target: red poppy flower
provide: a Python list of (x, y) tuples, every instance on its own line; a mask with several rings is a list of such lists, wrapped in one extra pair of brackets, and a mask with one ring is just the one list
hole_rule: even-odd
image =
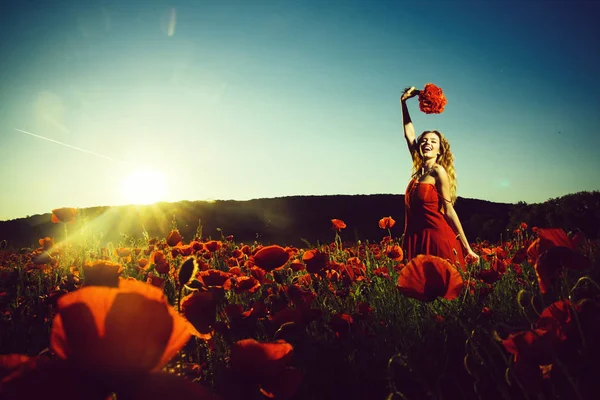
[(542, 329), (536, 329), (534, 330), (528, 330), (510, 334), (508, 338), (502, 341), (503, 344), (507, 351), (515, 356), (515, 362), (520, 358), (523, 358), (538, 365), (546, 365), (552, 363), (553, 359), (552, 349), (555, 343), (553, 335)]
[(52, 210), (51, 223), (57, 223), (61, 222), (66, 223), (70, 223), (74, 222), (77, 213), (77, 209), (73, 208), (60, 208)]
[(358, 279), (360, 279), (360, 277), (364, 277), (366, 274), (366, 265), (357, 257), (351, 257), (346, 261), (346, 265), (350, 267), (357, 278)]
[(402, 269), (404, 269), (406, 266), (406, 264), (402, 262), (395, 264), (393, 268), (396, 273), (400, 273)]
[(382, 229), (387, 229), (391, 228), (395, 225), (396, 221), (390, 216), (389, 217), (385, 217), (379, 220), (379, 227)]
[(235, 342), (231, 347), (230, 361), (232, 369), (237, 369), (245, 375), (253, 375), (257, 377), (272, 375), (289, 364), (293, 355), (293, 346), (285, 341), (280, 340), (270, 343), (263, 343), (259, 342), (254, 339), (246, 339)]
[(165, 274), (169, 271), (170, 267), (166, 260), (165, 256), (162, 250), (157, 250), (152, 253), (150, 257), (150, 262), (154, 264), (155, 264), (155, 268), (157, 272)]
[(575, 328), (573, 325), (574, 315), (578, 307), (569, 300), (564, 299), (555, 302), (542, 311), (536, 325), (536, 327), (552, 333), (558, 340), (566, 340), (569, 333)]
[(123, 270), (123, 265), (114, 262), (102, 260), (86, 263), (82, 266), (86, 286), (94, 286), (119, 287), (119, 276)]
[(182, 242), (183, 238), (180, 233), (177, 229), (173, 229), (169, 234), (167, 238), (167, 244), (172, 247), (176, 246), (180, 243)]
[(191, 255), (194, 251), (191, 245), (183, 245), (180, 241), (175, 248), (174, 246), (171, 250), (172, 257), (175, 258), (180, 255), (186, 257)]
[(310, 273), (307, 273), (303, 275), (299, 275), (294, 278), (294, 282), (307, 287), (311, 285), (312, 283), (312, 278)]
[(261, 285), (259, 281), (253, 277), (249, 276), (242, 276), (237, 278), (234, 288), (234, 292), (239, 294), (244, 292), (251, 293), (255, 293), (259, 289)]
[(290, 254), (290, 256), (294, 256), (298, 254), (299, 253), (299, 249), (295, 247), (292, 247), (286, 246), (284, 250)]
[(433, 113), (438, 114), (443, 112), (444, 108), (447, 103), (447, 99), (440, 88), (431, 83), (427, 83), (424, 88), (425, 89), (419, 91), (418, 97), (419, 101), (419, 106), (421, 111), (427, 114), (431, 114)]
[(205, 292), (195, 291), (181, 299), (181, 314), (192, 324), (195, 329), (192, 333), (198, 337), (207, 340), (212, 337), (212, 327), (216, 321), (216, 309), (217, 305), (212, 293), (210, 292)]
[(538, 234), (538, 238), (532, 242), (527, 251), (530, 264), (535, 264), (537, 259), (542, 253), (550, 248), (557, 246), (560, 246), (572, 249), (574, 248), (572, 239), (569, 239), (563, 229), (557, 228), (532, 228)]
[(240, 264), (239, 260), (233, 257), (229, 257), (226, 261), (227, 266), (231, 269), (232, 268), (237, 268), (241, 265)]
[(375, 276), (376, 276), (390, 280), (389, 271), (387, 267), (383, 266), (383, 267), (376, 268), (372, 270), (372, 274)]
[(242, 276), (243, 274), (241, 268), (238, 266), (234, 266), (236, 267), (230, 267), (228, 271), (231, 274), (237, 276)]
[(259, 267), (253, 266), (250, 269), (251, 276), (255, 278), (258, 282), (262, 283), (266, 283), (265, 277), (267, 273), (266, 271)]
[(534, 240), (528, 248), (527, 252), (528, 260), (535, 268), (541, 292), (545, 294), (560, 275), (561, 271), (565, 268), (581, 270), (591, 268), (591, 263), (589, 259), (576, 251), (579, 244), (582, 239), (582, 236), (577, 235), (570, 239), (563, 230), (558, 228), (536, 228), (532, 230), (538, 234), (538, 238)]
[(211, 266), (203, 260), (199, 258), (196, 259), (198, 266), (198, 270), (201, 271), (205, 271), (211, 269)]
[(488, 247), (482, 247), (480, 250), (482, 254), (482, 258), (487, 261), (491, 261), (489, 260), (495, 255), (494, 250)]
[(167, 274), (171, 270), (171, 266), (167, 263), (165, 262), (162, 262), (155, 264), (154, 269), (155, 267), (156, 272), (160, 273), (161, 274)]
[(38, 240), (39, 244), (45, 252), (51, 249), (54, 245), (54, 240), (49, 237), (45, 237)]
[(387, 246), (386, 249), (386, 255), (391, 259), (395, 261), (402, 261), (404, 257), (403, 251), (401, 247), (397, 245), (392, 245), (394, 246)]
[(514, 264), (520, 265), (522, 263), (527, 259), (527, 250), (524, 248), (519, 248), (510, 261)]
[(306, 266), (306, 270), (310, 273), (316, 273), (324, 269), (327, 265), (329, 261), (329, 255), (326, 253), (313, 249), (314, 250), (307, 250), (303, 255), (302, 259)]
[(253, 255), (254, 264), (259, 267), (268, 272), (269, 272), (275, 269), (283, 267), (288, 261), (291, 255), (282, 247), (277, 245), (271, 245), (263, 247), (257, 252)]
[(244, 339), (233, 344), (231, 348), (230, 361), (231, 370), (240, 386), (232, 389), (240, 391), (241, 398), (247, 398), (249, 393), (243, 393), (254, 388), (268, 398), (290, 398), (298, 391), (302, 378), (302, 373), (290, 366), (293, 354), (293, 347), (283, 340), (267, 343), (260, 343), (253, 339)]
[(543, 375), (543, 367), (550, 365), (554, 362), (554, 350), (555, 340), (553, 335), (542, 329), (537, 329), (518, 332), (514, 334), (510, 334), (508, 338), (502, 342), (506, 350), (513, 355), (513, 360), (514, 364), (513, 371), (520, 384), (527, 393), (532, 394), (538, 393), (541, 391)]
[(449, 300), (457, 298), (463, 287), (463, 280), (458, 270), (454, 267), (446, 260), (436, 256), (428, 255), (419, 255), (414, 258), (400, 271), (397, 285), (402, 294), (423, 301), (432, 301), (439, 297)]
[(231, 279), (231, 274), (220, 270), (210, 269), (211, 270), (201, 271), (197, 273), (196, 278), (203, 283), (206, 287), (223, 287), (229, 289), (231, 284), (230, 277)]
[(496, 271), (501, 275), (507, 272), (507, 263), (505, 260), (498, 257), (494, 257), (491, 261), (490, 265), (491, 269), (495, 270)]
[(146, 270), (149, 266), (149, 260), (145, 258), (142, 258), (138, 260), (138, 270)]
[(242, 253), (247, 255), (251, 255), (252, 251), (249, 245), (243, 245), (241, 249)]
[(332, 219), (331, 221), (333, 225), (333, 229), (340, 230), (346, 228), (346, 226), (345, 222), (339, 219)]
[(299, 286), (294, 284), (288, 287), (287, 294), (290, 299), (294, 305), (298, 307), (304, 305), (308, 306), (317, 296), (312, 290), (308, 290), (304, 289)]
[(554, 246), (562, 246), (572, 248), (572, 244), (571, 240), (564, 231), (563, 229), (557, 228), (536, 228), (535, 231), (538, 235), (539, 238), (543, 241), (548, 242), (547, 246), (553, 245)]
[(106, 374), (114, 374), (127, 376), (159, 370), (183, 347), (190, 337), (191, 325), (172, 308), (161, 290), (153, 286), (134, 280), (121, 280), (118, 288), (96, 287), (86, 287), (63, 296), (58, 301), (58, 313), (53, 322), (50, 341), (52, 349), (60, 358), (69, 360), (87, 369)]
[(305, 265), (300, 260), (296, 259), (295, 259), (290, 264), (291, 269), (295, 272), (305, 269)]
[(234, 249), (232, 252), (231, 257), (237, 259), (242, 259), (244, 255), (240, 249)]
[(498, 272), (498, 271), (492, 268), (490, 269), (483, 269), (477, 273), (476, 272), (476, 277), (482, 281), (488, 284), (492, 284), (500, 280), (501, 276)]
[(204, 244), (204, 245), (206, 249), (213, 253), (217, 251), (222, 247), (222, 242), (220, 241), (212, 240), (208, 242)]
[(561, 273), (565, 268), (569, 269), (584, 270), (591, 268), (591, 263), (589, 259), (569, 248), (560, 246), (556, 246), (545, 251), (538, 256), (535, 266), (536, 273), (541, 292), (544, 294), (548, 292), (553, 283), (559, 278)]
[(233, 303), (235, 304), (228, 304), (224, 309), (225, 313), (229, 319), (232, 319), (240, 317), (244, 311), (244, 309), (243, 305)]
[(161, 277), (151, 274), (149, 274), (147, 278), (146, 283), (161, 289), (161, 290), (164, 289), (165, 281), (165, 279)]
[(121, 248), (116, 248), (114, 252), (118, 257), (123, 258), (129, 257), (131, 254), (131, 249), (127, 248), (119, 247)]
[(181, 349), (190, 336), (187, 330), (190, 324), (170, 307), (158, 289), (136, 281), (129, 281), (118, 289), (94, 287), (84, 288), (63, 297), (59, 303), (59, 313), (54, 320), (51, 337), (51, 346), (60, 359), (50, 360), (45, 357), (36, 357), (36, 365), (22, 374), (0, 385), (0, 397), (7, 400), (47, 398), (102, 400), (111, 397), (113, 392), (119, 397), (135, 399), (160, 399), (172, 397), (182, 399), (216, 399), (208, 390), (177, 375), (156, 371)]
[(353, 323), (353, 318), (349, 315), (344, 313), (342, 314), (336, 314), (332, 315), (329, 325), (333, 332), (335, 333), (336, 337), (343, 337), (347, 336), (350, 332), (350, 328)]
[(204, 249), (204, 244), (196, 240), (193, 241), (189, 243), (191, 244), (189, 244), (192, 248), (194, 252), (198, 252)]

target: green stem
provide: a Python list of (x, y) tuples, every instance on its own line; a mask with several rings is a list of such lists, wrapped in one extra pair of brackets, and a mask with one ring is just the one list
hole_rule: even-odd
[(177, 304), (177, 311), (180, 312), (181, 312), (181, 301), (183, 289), (183, 287), (182, 285), (179, 289), (178, 293)]

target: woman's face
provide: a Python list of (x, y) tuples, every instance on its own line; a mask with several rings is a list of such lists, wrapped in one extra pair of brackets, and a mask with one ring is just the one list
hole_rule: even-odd
[(419, 150), (421, 154), (424, 158), (436, 158), (440, 152), (440, 139), (437, 134), (430, 132), (425, 134), (420, 138), (419, 143)]

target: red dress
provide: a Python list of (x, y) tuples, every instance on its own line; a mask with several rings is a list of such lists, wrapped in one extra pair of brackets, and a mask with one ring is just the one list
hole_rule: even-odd
[(466, 268), (461, 244), (456, 237), (455, 233), (446, 220), (442, 212), (444, 200), (434, 184), (414, 181), (412, 178), (405, 193), (405, 226), (403, 242), (403, 247), (409, 260), (420, 254), (428, 254), (447, 259), (455, 266), (459, 264), (462, 269)]

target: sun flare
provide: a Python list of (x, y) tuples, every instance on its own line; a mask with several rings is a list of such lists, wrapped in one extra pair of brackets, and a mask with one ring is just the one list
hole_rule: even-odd
[(123, 179), (122, 186), (122, 194), (125, 201), (130, 204), (151, 204), (163, 200), (166, 194), (166, 178), (164, 174), (155, 170), (145, 168), (135, 170)]

